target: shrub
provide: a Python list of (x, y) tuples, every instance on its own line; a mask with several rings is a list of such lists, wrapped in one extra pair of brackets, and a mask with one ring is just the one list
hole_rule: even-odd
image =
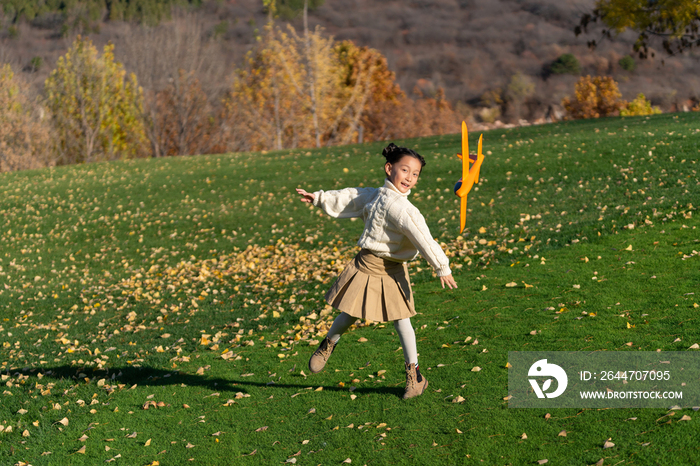
[(620, 111), (620, 116), (640, 116), (645, 115), (660, 114), (661, 110), (657, 107), (652, 107), (651, 102), (647, 100), (644, 94), (640, 92), (635, 100), (626, 104)]
[(504, 105), (504, 98), (502, 88), (497, 88), (485, 92), (481, 97), (480, 102), (483, 108), (480, 109), (477, 114), (481, 120), (486, 123), (492, 123), (502, 116), (502, 108)]
[[(276, 12), (281, 17), (288, 20), (293, 19), (300, 15), (303, 11), (304, 4), (304, 0), (278, 0), (275, 5)], [(308, 0), (308, 9), (312, 11), (317, 9), (324, 4), (324, 0)], [(268, 9), (269, 6), (265, 5)]]
[(503, 92), (501, 88), (497, 88), (492, 90), (486, 91), (481, 97), (480, 102), (482, 106), (487, 107), (492, 107), (496, 106), (501, 107), (504, 103)]
[(632, 56), (628, 55), (626, 55), (620, 59), (618, 63), (619, 63), (620, 67), (629, 72), (631, 72), (635, 70), (636, 64), (635, 60)]
[(483, 107), (480, 111), (479, 109), (478, 115), (481, 120), (486, 123), (494, 123), (501, 115), (501, 109), (497, 105), (493, 107)]
[(596, 118), (611, 115), (620, 110), (626, 104), (620, 99), (621, 97), (617, 84), (611, 77), (591, 76), (580, 77), (576, 84), (574, 99), (566, 98), (562, 100), (562, 104), (567, 111), (571, 118), (577, 119)]
[(523, 103), (535, 94), (535, 84), (529, 76), (525, 75), (520, 72), (516, 72), (511, 78), (509, 85), (508, 85), (506, 94), (508, 98), (513, 104), (515, 116), (519, 120), (521, 116), (521, 108)]
[(568, 53), (562, 55), (556, 60), (551, 64), (550, 69), (551, 73), (556, 74), (569, 74), (576, 75), (580, 74), (581, 70), (581, 66), (579, 60), (572, 54)]
[(229, 27), (229, 22), (226, 20), (222, 20), (213, 27), (211, 34), (213, 38), (217, 39), (225, 36), (228, 31)]
[(32, 71), (39, 71), (43, 64), (43, 58), (40, 56), (34, 56), (30, 61), (30, 66)]

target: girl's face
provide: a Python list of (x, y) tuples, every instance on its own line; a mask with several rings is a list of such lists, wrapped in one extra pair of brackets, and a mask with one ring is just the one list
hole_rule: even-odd
[(401, 193), (405, 193), (415, 186), (418, 180), (422, 167), (421, 162), (416, 158), (409, 156), (404, 156), (397, 162), (393, 164), (387, 162), (385, 165), (385, 171), (389, 180)]

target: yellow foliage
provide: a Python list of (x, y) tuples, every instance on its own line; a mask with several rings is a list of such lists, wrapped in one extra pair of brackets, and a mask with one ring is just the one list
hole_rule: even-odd
[(337, 138), (340, 144), (345, 144), (355, 140), (370, 141), (379, 139), (386, 134), (387, 126), (392, 122), (387, 119), (385, 113), (397, 111), (405, 97), (403, 92), (395, 81), (395, 74), (389, 70), (386, 58), (377, 50), (366, 47), (359, 47), (349, 41), (343, 41), (336, 45), (334, 51), (337, 60), (340, 83), (339, 89), (341, 102), (345, 102), (347, 116), (340, 126), (339, 134), (344, 134), (342, 138)]
[(605, 77), (597, 76), (593, 77), (589, 76), (581, 77), (577, 82), (575, 88), (575, 97), (573, 100), (567, 97), (562, 100), (562, 104), (572, 118), (577, 119), (597, 118), (611, 115), (620, 110), (625, 104), (621, 99), (621, 94), (619, 91), (617, 83), (610, 77)]
[(223, 141), (244, 141), (232, 144), (227, 150), (254, 150), (320, 146), (406, 137), (416, 137), (458, 131), (460, 119), (452, 109), (441, 90), (431, 97), (421, 97), (415, 101), (407, 98), (395, 81), (395, 74), (389, 70), (386, 59), (379, 51), (366, 47), (359, 47), (348, 41), (336, 42), (330, 37), (324, 37), (320, 28), (300, 36), (290, 25), (285, 31), (270, 23), (266, 27), (257, 47), (247, 55), (245, 67), (236, 72), (233, 85), (223, 103), (222, 125)]
[(332, 40), (322, 37), (319, 29), (309, 33), (308, 39), (299, 36), (290, 25), (285, 32), (271, 23), (266, 26), (257, 48), (247, 55), (244, 69), (237, 70), (232, 88), (224, 101), (223, 121), (229, 132), (235, 132), (238, 139), (246, 140), (246, 150), (277, 149), (315, 145), (315, 127), (322, 135), (335, 118), (338, 108), (335, 76), (329, 70), (333, 67)]
[(89, 39), (78, 36), (67, 53), (58, 60), (57, 67), (51, 73), (45, 83), (46, 100), (56, 130), (59, 149), (63, 158), (60, 163), (87, 162), (125, 157), (130, 158), (144, 154), (146, 140), (142, 117), (143, 111), (143, 96), (134, 74), (127, 76), (122, 64), (114, 60), (114, 45), (106, 45), (101, 56)]
[(50, 147), (51, 138), (49, 121), (43, 116), (43, 109), (38, 104), (28, 97), (28, 86), (14, 75), (10, 65), (6, 64), (0, 67), (0, 172), (43, 167), (48, 165), (52, 162)]
[(697, 0), (596, 0), (593, 20), (601, 19), (604, 26), (616, 34), (620, 34), (629, 29), (635, 31), (638, 35), (634, 45), (635, 51), (642, 51), (645, 56), (648, 52), (649, 40), (653, 36), (664, 37), (662, 45), (667, 52), (672, 54), (692, 47), (697, 34), (699, 6)]
[(660, 114), (661, 110), (657, 107), (652, 107), (651, 102), (647, 100), (644, 94), (640, 93), (635, 100), (626, 104), (620, 111), (620, 116), (640, 116), (645, 115)]

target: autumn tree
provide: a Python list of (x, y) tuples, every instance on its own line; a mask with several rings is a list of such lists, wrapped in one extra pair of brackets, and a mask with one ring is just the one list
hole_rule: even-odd
[(446, 99), (442, 88), (438, 88), (434, 96), (423, 96), (418, 89), (414, 89), (415, 99), (404, 97), (394, 111), (385, 115), (387, 123), (387, 132), (380, 138), (376, 138), (382, 140), (399, 138), (420, 137), (459, 132), (461, 121), (467, 117), (457, 113)]
[(332, 38), (323, 37), (322, 31), (318, 28), (306, 36), (300, 35), (290, 26), (283, 30), (270, 22), (265, 28), (258, 47), (247, 55), (245, 66), (236, 72), (232, 88), (224, 103), (227, 110), (225, 120), (235, 119), (243, 129), (241, 136), (247, 140), (251, 148), (272, 148), (276, 149), (325, 145), (345, 139), (345, 131), (350, 125), (345, 122), (357, 114), (350, 110), (358, 101), (357, 93), (343, 91), (341, 84), (341, 75)]
[(621, 99), (621, 95), (616, 82), (610, 77), (592, 76), (586, 76), (580, 78), (576, 84), (575, 89), (575, 97), (563, 99), (562, 104), (571, 117), (575, 119), (588, 118), (595, 118), (609, 116), (620, 110), (626, 104)]
[(118, 53), (127, 69), (136, 74), (143, 89), (144, 101), (142, 119), (153, 156), (202, 154), (225, 149), (218, 128), (217, 104), (226, 90), (224, 69), (220, 59), (221, 53), (216, 43), (206, 38), (203, 24), (197, 16), (178, 16), (170, 23), (155, 27), (126, 25), (124, 29), (125, 43)]
[(230, 127), (229, 121), (235, 120), (240, 129), (238, 134), (245, 142), (245, 148), (253, 150), (268, 149), (279, 149), (307, 144), (308, 120), (303, 111), (305, 96), (299, 92), (291, 81), (301, 81), (300, 58), (297, 48), (288, 45), (288, 37), (269, 22), (259, 40), (258, 47), (247, 54), (244, 66), (236, 71), (231, 90), (224, 100), (225, 113), (223, 119), (224, 124)]
[(160, 122), (159, 126), (163, 129), (163, 139), (162, 143), (163, 155), (189, 155), (206, 153), (214, 145), (215, 129), (215, 122), (211, 114), (210, 105), (197, 77), (190, 71), (180, 70), (177, 76), (167, 88), (157, 94), (156, 108)]
[[(599, 23), (603, 26), (602, 34), (604, 38), (613, 39), (628, 29), (632, 30), (637, 36), (634, 48), (641, 58), (646, 58), (649, 54), (649, 47), (655, 40), (660, 40), (663, 48), (670, 55), (676, 54), (700, 45), (700, 2), (693, 0), (597, 0), (593, 11), (582, 16), (579, 24), (575, 29), (576, 35), (588, 32), (588, 28), (593, 24)], [(591, 40), (588, 45), (594, 48), (597, 44), (597, 40)]]
[(395, 81), (395, 74), (389, 70), (386, 58), (376, 49), (356, 46), (352, 41), (343, 41), (336, 44), (334, 51), (337, 63), (340, 83), (338, 91), (340, 95), (339, 99), (344, 104), (329, 136), (329, 141), (345, 144), (352, 141), (376, 140), (385, 138), (393, 119), (392, 115), (399, 110), (406, 96)]
[(51, 133), (49, 122), (42, 114), (43, 110), (38, 103), (28, 95), (28, 85), (15, 76), (10, 65), (6, 64), (0, 67), (0, 172), (44, 167), (52, 164)]
[(415, 101), (407, 97), (396, 83), (394, 73), (390, 71), (385, 57), (378, 50), (358, 46), (348, 41), (336, 42), (319, 28), (299, 34), (292, 26), (282, 29), (270, 21), (259, 38), (257, 47), (248, 53), (244, 66), (236, 71), (231, 89), (224, 101), (224, 111), (221, 118), (222, 137), (230, 150), (253, 150), (335, 145), (392, 138), (440, 134), (459, 130), (459, 119), (441, 90), (434, 96), (427, 98), (421, 96)]
[(143, 97), (134, 74), (127, 76), (122, 64), (114, 60), (113, 45), (106, 45), (101, 56), (88, 38), (78, 37), (65, 55), (59, 58), (57, 65), (45, 82), (46, 103), (51, 115), (57, 138), (60, 159), (58, 163), (74, 163), (109, 160), (121, 157), (131, 158), (144, 154), (145, 133), (141, 118)]

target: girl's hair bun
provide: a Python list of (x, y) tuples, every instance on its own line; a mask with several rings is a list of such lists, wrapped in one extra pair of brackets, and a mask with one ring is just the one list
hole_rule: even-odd
[(391, 143), (383, 149), (382, 154), (385, 158), (388, 163), (393, 164), (398, 162), (401, 158), (405, 156), (409, 156), (419, 160), (421, 164), (421, 168), (425, 166), (425, 159), (419, 154), (415, 151), (409, 148), (396, 146), (394, 143)]
[(397, 146), (392, 142), (387, 147), (383, 149), (382, 154), (387, 160), (387, 161), (391, 163), (392, 159), (400, 152), (400, 148)]

